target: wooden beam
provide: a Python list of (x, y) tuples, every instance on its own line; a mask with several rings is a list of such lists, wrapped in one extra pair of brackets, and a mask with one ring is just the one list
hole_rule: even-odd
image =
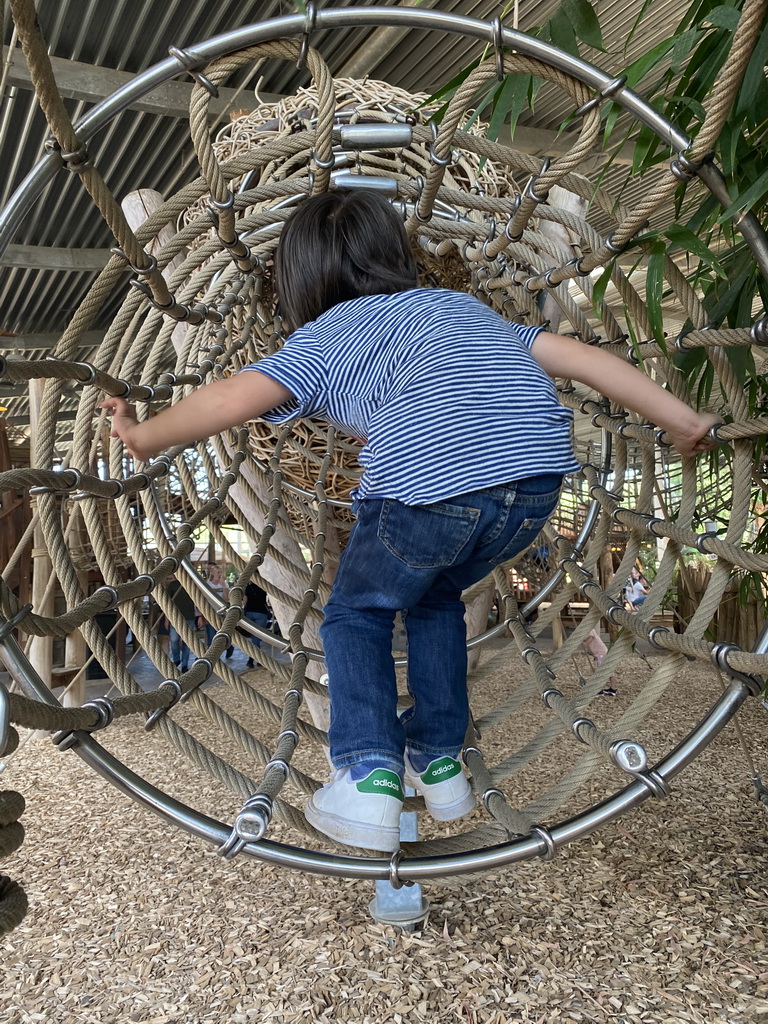
[(0, 258), (0, 267), (6, 267), (47, 270), (86, 271), (99, 272), (105, 267), (111, 255), (108, 249), (83, 248), (79, 249), (10, 244)]
[[(54, 349), (61, 336), (61, 332), (47, 332), (43, 333), (23, 334), (12, 336), (0, 336), (0, 352), (15, 351), (32, 351)], [(80, 348), (84, 349), (98, 348), (105, 336), (105, 331), (101, 330), (86, 331), (81, 338)]]
[[(63, 97), (96, 104), (137, 77), (132, 73), (51, 56), (52, 68), (58, 89)], [(188, 118), (192, 81), (188, 80), (169, 80), (151, 91), (128, 108), (158, 115), (179, 118)], [(32, 79), (20, 48), (13, 49), (3, 46), (3, 62), (10, 62), (6, 84), (25, 90), (33, 90)], [(239, 107), (248, 106), (243, 101), (245, 95), (236, 89), (221, 87), (219, 99), (211, 99), (210, 114), (217, 120), (224, 120), (236, 102)], [(276, 102), (282, 97), (272, 94), (262, 94), (261, 102)], [(245, 93), (246, 101), (250, 97)]]

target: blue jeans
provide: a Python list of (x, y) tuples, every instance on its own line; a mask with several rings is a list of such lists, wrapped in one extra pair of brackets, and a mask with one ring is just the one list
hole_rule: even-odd
[[(244, 614), (247, 619), (263, 629), (266, 629), (269, 622), (269, 615), (264, 612), (257, 612), (245, 611)], [(262, 647), (262, 641), (259, 637), (249, 635), (248, 639), (257, 647)]]
[[(193, 660), (194, 656), (190, 651), (188, 645), (184, 642), (179, 633), (171, 623), (169, 629), (170, 651), (171, 661), (180, 666), (183, 672), (189, 667), (190, 655)], [(193, 633), (196, 631), (196, 620), (193, 618), (185, 620), (187, 625)]]
[[(334, 767), (366, 763), (402, 772), (404, 748), (417, 754), (420, 762), (445, 755), (457, 756), (462, 747), (469, 722), (466, 639), (462, 591), (485, 577), (494, 566), (508, 560), (533, 542), (557, 504), (562, 478), (560, 474), (547, 474), (454, 497), (446, 502), (411, 507), (392, 499), (367, 499), (358, 503), (356, 523), (342, 557), (320, 631), (325, 650), (331, 703), (330, 752)], [(395, 614), (401, 611), (407, 637), (408, 687), (414, 703), (398, 718), (396, 681), (392, 645)]]

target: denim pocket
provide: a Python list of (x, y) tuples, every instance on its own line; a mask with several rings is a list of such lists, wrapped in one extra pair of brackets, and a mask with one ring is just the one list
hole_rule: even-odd
[(451, 566), (467, 544), (471, 541), (481, 515), (480, 509), (438, 502), (428, 505), (408, 506), (391, 498), (382, 501), (378, 527), (378, 538), (390, 553), (411, 568), (445, 568)]
[(518, 511), (513, 507), (512, 512), (517, 511), (519, 525), (512, 535), (506, 538), (503, 549), (496, 554), (492, 561), (497, 565), (512, 558), (530, 546), (547, 524), (552, 513), (556, 507), (559, 499), (559, 490), (548, 495), (520, 495)]

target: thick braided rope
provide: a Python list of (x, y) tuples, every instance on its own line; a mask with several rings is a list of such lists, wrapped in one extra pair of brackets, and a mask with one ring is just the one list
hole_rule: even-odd
[[(294, 748), (291, 731), (322, 744), (323, 733), (297, 717), (298, 694), (309, 683), (303, 626), (315, 620), (328, 583), (322, 579), (327, 558), (317, 517), (331, 473), (354, 480), (355, 472), (329, 450), (320, 451), (286, 434), (278, 440), (266, 474), (248, 465), (224, 437), (199, 449), (195, 461), (180, 451), (174, 457), (190, 509), (173, 542), (164, 538), (148, 483), (135, 488), (163, 559), (190, 546), (194, 525), (205, 523), (245, 580), (259, 568), (267, 554), (297, 579), (297, 594), (263, 581), (270, 593), (286, 603), (296, 617), (288, 630), (293, 656), (283, 708), (266, 700), (221, 663), (217, 672), (281, 729), (273, 758), (289, 762)], [(95, 456), (94, 408), (102, 389), (125, 377), (141, 376), (143, 384), (131, 383), (134, 398), (162, 401), (234, 369), (269, 349), (276, 331), (269, 305), (256, 282), (211, 235), (208, 218), (194, 214), (157, 256), (160, 268), (192, 246), (171, 276), (170, 287), (181, 303), (202, 301), (218, 308), (227, 289), (240, 298), (224, 312), (224, 325), (190, 325), (173, 374), (166, 369), (172, 324), (133, 292), (122, 306), (98, 355), (97, 378), (84, 387), (70, 463), (85, 471)], [(502, 234), (483, 225), (496, 213), (512, 224), (520, 209), (507, 197), (469, 193), (446, 167), (431, 160), (429, 130), (416, 126), (417, 165), (437, 184), (428, 208), (441, 201), (479, 217), (475, 221), (419, 223), (418, 238), (439, 248), (435, 260), (468, 259), (472, 272), (487, 268), (487, 298), (536, 318), (535, 294), (549, 288), (569, 322), (591, 338), (592, 324), (562, 283), (573, 280), (589, 301), (592, 289), (584, 273), (594, 259), (612, 255), (586, 220), (534, 202), (526, 205), (522, 240), (501, 245)], [(734, 440), (734, 517), (726, 538), (705, 541), (719, 561), (705, 601), (684, 635), (661, 634), (657, 646), (680, 653), (670, 658), (610, 732), (593, 723), (580, 728), (590, 750), (559, 782), (523, 809), (492, 795), (488, 807), (499, 822), (438, 843), (419, 844), (418, 851), (464, 850), (526, 831), (575, 795), (616, 736), (631, 732), (671, 684), (683, 654), (709, 660), (712, 645), (700, 639), (734, 566), (763, 566), (762, 557), (744, 551), (740, 541), (750, 493), (749, 438), (766, 427), (749, 419), (737, 381), (719, 346), (750, 343), (749, 332), (708, 331), (699, 303), (670, 259), (664, 268), (683, 309), (697, 328), (680, 344), (707, 349), (737, 421), (720, 430), (720, 437)], [(629, 444), (642, 450), (643, 482), (634, 511), (627, 510), (592, 476), (589, 490), (604, 509), (585, 552), (565, 554), (569, 574), (531, 631), (534, 641), (574, 596), (576, 587), (591, 581), (609, 535), (613, 513), (629, 530), (625, 554), (612, 585), (584, 590), (591, 609), (560, 650), (548, 657), (529, 654), (531, 673), (516, 693), (483, 719), (482, 727), (502, 721), (551, 682), (547, 669), (565, 674), (574, 651), (601, 616), (615, 609), (619, 582), (636, 557), (653, 510), (655, 430), (640, 423), (614, 421), (598, 403), (587, 403), (586, 413), (614, 436), (620, 491)], [(248, 170), (266, 176), (270, 165), (292, 168), (286, 181), (260, 180), (232, 204), (233, 229), (239, 235), (261, 231), (252, 248), (257, 259), (269, 259), (281, 228), (262, 229), (288, 215), (269, 210), (272, 203), (311, 191), (306, 165), (316, 151), (324, 162), (331, 155), (327, 137), (308, 128), (260, 143), (252, 152), (219, 159), (212, 145), (213, 162), (200, 179), (171, 199), (136, 233), (143, 246), (171, 216), (179, 216), (211, 191), (216, 199)], [(284, 454), (291, 444), (302, 465), (309, 465), (320, 490), (304, 505), (303, 524), (314, 535), (311, 572), (272, 547), (270, 530), (261, 533), (254, 556), (246, 562), (229, 549), (217, 518), (217, 498), (248, 530), (252, 528), (232, 490), (237, 487), (266, 518), (277, 506), (262, 500), (263, 481), (277, 485), (279, 508), (302, 509), (300, 497), (281, 489), (290, 472)], [(617, 662), (628, 655), (633, 636), (647, 636), (651, 617), (613, 612), (625, 631), (582, 694), (550, 699), (552, 718), (536, 737), (493, 768), (473, 760), (474, 783), (480, 792), (534, 762), (575, 722)], [(162, 732), (243, 800), (257, 790), (272, 799), (277, 813), (296, 827), (306, 827), (299, 811), (279, 799), (286, 775), (272, 766), (259, 782), (234, 769), (175, 723), (172, 711), (160, 718)], [(681, 545), (694, 543), (695, 478), (692, 465), (683, 465), (683, 499), (675, 522), (654, 523), (654, 530), (671, 539), (648, 604), (648, 616), (659, 606)], [(191, 704), (263, 768), (270, 749), (228, 717), (199, 686), (200, 671), (187, 675)], [(442, 160), (453, 145), (535, 175), (539, 163), (457, 128), (434, 141), (434, 153)], [(67, 592), (68, 614), (85, 606), (69, 570), (57, 512), (61, 497), (40, 496), (57, 571)], [(71, 355), (120, 267), (98, 280), (59, 347), (75, 378), (86, 379)], [(122, 589), (95, 497), (82, 501), (83, 515), (105, 580)], [(575, 172), (581, 155), (593, 146), (591, 121), (576, 158), (559, 161), (536, 184), (537, 193), (556, 181), (587, 198), (592, 184)], [(538, 229), (546, 220), (559, 222), (587, 255), (574, 267)], [(398, 160), (375, 158), (369, 166), (390, 169), (404, 200), (420, 203), (427, 197)], [(611, 277), (632, 317), (650, 335), (644, 304), (621, 269), (614, 265)], [(123, 589), (126, 617), (163, 669), (173, 672), (135, 609), (137, 592)], [(655, 341), (641, 340), (639, 348), (679, 393), (683, 382)], [(115, 681), (132, 699), (137, 684), (104, 643), (93, 638)], [(142, 542), (126, 495), (113, 498), (132, 550)], [(628, 351), (607, 299), (600, 310), (616, 348)], [(125, 469), (120, 446), (110, 445), (110, 480), (122, 480)], [(745, 652), (731, 658), (741, 671), (757, 671), (765, 660)], [(198, 495), (193, 465), (203, 465), (213, 495)], [(288, 781), (306, 794), (316, 784), (289, 766)], [(219, 660), (227, 639), (221, 636), (199, 654)], [(618, 210), (625, 234), (632, 235), (638, 214)], [(330, 100), (318, 100), (318, 117), (332, 125)], [(230, 635), (238, 619), (231, 605), (221, 629)], [(164, 686), (152, 707), (172, 704), (173, 692)], [(55, 416), (43, 429), (48, 450), (53, 451)], [(146, 562), (136, 567), (159, 580), (163, 569)], [(595, 206), (606, 215), (613, 206), (599, 191)], [(291, 518), (280, 526), (295, 541), (299, 535)], [(49, 375), (57, 388), (68, 371), (61, 367)], [(94, 493), (107, 491), (112, 483), (94, 478)], [(167, 480), (167, 469), (151, 480), (153, 489)], [(95, 713), (84, 710), (83, 727), (92, 727)], [(563, 85), (576, 102), (584, 102), (575, 87)], [(209, 161), (207, 125), (200, 142)], [(563, 395), (578, 410), (584, 399)], [(656, 205), (666, 193), (663, 187), (653, 193)], [(58, 391), (50, 390), (50, 406), (57, 404)], [(26, 476), (22, 487), (44, 479)], [(236, 480), (224, 482), (231, 465)], [(235, 58), (232, 69), (251, 58)]]

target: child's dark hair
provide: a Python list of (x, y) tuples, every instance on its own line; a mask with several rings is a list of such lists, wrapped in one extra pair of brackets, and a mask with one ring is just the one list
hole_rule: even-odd
[(400, 216), (386, 199), (371, 190), (339, 189), (303, 200), (284, 227), (275, 255), (275, 285), (285, 329), (289, 333), (341, 302), (366, 295), (394, 293), (418, 287), (418, 271)]

